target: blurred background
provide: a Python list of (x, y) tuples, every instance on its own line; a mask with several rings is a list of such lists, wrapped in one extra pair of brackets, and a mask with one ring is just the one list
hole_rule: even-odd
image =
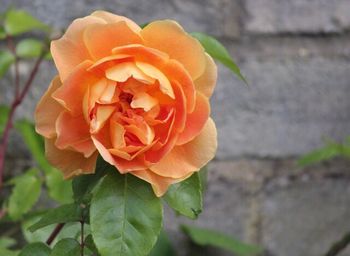
[[(219, 148), (216, 158), (209, 166), (209, 177), (203, 212), (195, 223), (201, 227), (213, 228), (247, 242), (262, 245), (270, 256), (318, 256), (323, 254), (332, 244), (350, 230), (350, 161), (339, 158), (301, 168), (296, 160), (308, 152), (324, 145), (328, 138), (342, 143), (350, 132), (350, 0), (171, 0), (167, 1), (155, 0), (108, 0), (104, 1), (78, 0), (1, 0), (0, 12), (12, 5), (28, 11), (41, 20), (56, 27), (65, 28), (75, 18), (87, 15), (99, 8), (126, 16), (141, 24), (157, 19), (175, 19), (188, 31), (204, 32), (214, 36), (229, 49), (249, 83), (248, 88), (226, 68), (219, 64), (219, 79), (212, 101), (212, 115), (217, 124), (219, 139)], [(53, 63), (47, 62), (42, 67), (28, 96), (18, 112), (18, 118), (24, 117), (32, 119), (35, 106), (56, 72)], [(220, 250), (194, 248), (178, 230), (178, 223), (192, 223), (186, 219), (175, 216), (170, 210), (166, 209), (165, 229), (169, 232), (172, 243), (184, 251), (192, 250), (191, 255), (232, 255)], [(30, 161), (29, 154), (17, 134), (13, 134), (7, 156), (6, 173), (20, 172)], [(9, 103), (14, 94), (5, 79), (0, 81), (0, 103)], [(29, 68), (24, 63), (21, 68), (24, 76)], [(350, 255), (350, 249), (341, 255)]]

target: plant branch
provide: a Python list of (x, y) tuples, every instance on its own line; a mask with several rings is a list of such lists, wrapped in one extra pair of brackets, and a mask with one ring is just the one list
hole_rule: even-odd
[(46, 241), (47, 246), (48, 245), (52, 245), (51, 244), (60, 232), (64, 226), (66, 224), (64, 223), (60, 223), (58, 224), (57, 224), (55, 228), (50, 235)]
[(329, 250), (325, 255), (326, 256), (335, 256), (337, 255), (343, 250), (350, 244), (350, 232), (348, 233), (346, 233), (342, 238), (342, 239), (333, 244)]
[[(16, 94), (11, 105), (9, 114), (4, 130), (4, 132), (0, 140), (0, 189), (2, 188), (3, 178), (3, 172), (5, 159), (5, 155), (8, 144), (9, 136), (11, 128), (12, 130), (13, 125), (13, 121), (15, 112), (17, 108), (22, 102), (24, 98), (28, 92), (36, 75), (40, 65), (46, 53), (44, 50), (36, 61), (32, 70), (24, 86), (23, 90), (19, 93)], [(15, 62), (18, 62), (16, 58)], [(18, 81), (19, 83), (19, 79), (18, 77)]]
[(84, 221), (82, 221), (84, 220), (80, 221), (81, 225), (81, 244), (80, 242), (81, 248), (81, 256), (84, 256), (84, 245), (85, 247), (84, 238)]

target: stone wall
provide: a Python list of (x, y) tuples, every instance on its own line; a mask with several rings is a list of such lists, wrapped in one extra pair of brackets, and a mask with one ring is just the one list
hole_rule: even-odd
[[(249, 83), (247, 87), (219, 64), (219, 81), (212, 100), (212, 114), (217, 124), (219, 135), (219, 148), (216, 160), (210, 166), (210, 177), (204, 212), (198, 221), (197, 225), (216, 228), (246, 241), (261, 244), (267, 249), (266, 255), (277, 256), (320, 256), (333, 241), (340, 238), (350, 227), (346, 227), (350, 214), (349, 162), (335, 161), (303, 170), (296, 168), (295, 157), (323, 144), (323, 138), (343, 139), (350, 131), (350, 0), (172, 0), (168, 1), (154, 0), (107, 0), (103, 1), (79, 0), (2, 0), (0, 11), (12, 4), (26, 9), (41, 19), (57, 27), (66, 27), (74, 18), (86, 15), (97, 9), (103, 9), (127, 16), (141, 23), (156, 19), (168, 18), (175, 19), (190, 31), (202, 31), (215, 36), (225, 44), (240, 66)], [(19, 116), (31, 118), (35, 104), (55, 72), (52, 64), (46, 63), (36, 81), (36, 85), (20, 110)], [(174, 236), (176, 243), (187, 244), (175, 229), (175, 223), (187, 221), (173, 217), (168, 210), (166, 226)], [(27, 158), (26, 150), (17, 144), (15, 135), (8, 155)], [(0, 82), (0, 102), (8, 102), (12, 94), (6, 83)], [(209, 250), (199, 255), (223, 255), (227, 254)], [(28, 67), (23, 65), (24, 74)]]

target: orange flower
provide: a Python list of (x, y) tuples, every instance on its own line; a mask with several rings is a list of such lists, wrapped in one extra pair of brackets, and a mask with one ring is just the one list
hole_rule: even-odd
[(68, 28), (63, 37), (52, 42), (51, 50), (59, 75), (55, 77), (37, 107), (35, 115), (37, 132), (45, 137), (46, 154), (49, 161), (63, 172), (66, 178), (82, 174), (93, 173), (98, 154), (122, 173), (129, 173), (151, 183), (157, 196), (163, 195), (171, 184), (184, 180), (202, 167), (214, 157), (217, 145), (215, 124), (209, 116), (210, 112), (209, 98), (212, 93), (216, 82), (217, 72), (215, 64), (198, 41), (186, 33), (178, 23), (170, 20), (155, 21), (149, 24), (143, 29), (127, 18), (102, 11), (96, 11), (89, 16), (75, 20)]

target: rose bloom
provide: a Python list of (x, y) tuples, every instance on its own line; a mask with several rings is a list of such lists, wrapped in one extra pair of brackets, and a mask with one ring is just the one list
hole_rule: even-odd
[(170, 20), (154, 21), (142, 29), (130, 19), (103, 11), (96, 11), (89, 16), (75, 20), (61, 38), (51, 43), (51, 53), (59, 72), (38, 104), (35, 115), (37, 133), (45, 137), (46, 155), (51, 164), (61, 170), (66, 178), (84, 174), (94, 173), (96, 161), (99, 154), (106, 161), (117, 168), (121, 174), (130, 173), (150, 183), (157, 196), (162, 196), (170, 185), (185, 179), (198, 170), (214, 157), (217, 148), (216, 127), (210, 116), (209, 98), (215, 86), (217, 75), (216, 65), (198, 41), (185, 32), (179, 24)]

